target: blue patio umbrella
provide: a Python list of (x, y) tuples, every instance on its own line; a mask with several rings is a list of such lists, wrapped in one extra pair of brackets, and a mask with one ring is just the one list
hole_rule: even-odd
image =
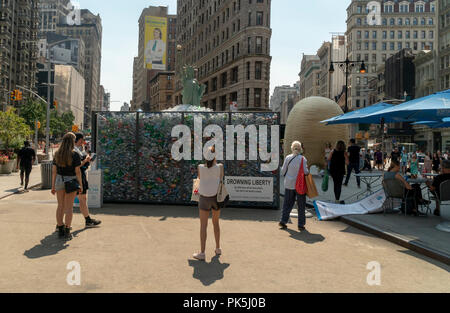
[[(381, 121), (381, 117), (367, 117), (370, 115), (383, 110), (393, 107), (393, 105), (387, 103), (382, 102), (357, 110), (344, 114), (322, 121), (320, 123), (327, 123), (327, 125), (340, 124), (379, 124)], [(388, 120), (384, 122), (389, 122)]]
[(445, 118), (441, 120), (443, 121), (422, 121), (413, 123), (413, 125), (423, 125), (427, 126), (431, 128), (450, 128), (450, 116), (449, 118)]
[(409, 122), (432, 121), (437, 121), (441, 122), (444, 118), (450, 117), (450, 90), (445, 90), (447, 91), (438, 92), (428, 96), (416, 99), (373, 113), (365, 118), (371, 119), (370, 118), (378, 119), (384, 117), (387, 123), (391, 121), (400, 122)]

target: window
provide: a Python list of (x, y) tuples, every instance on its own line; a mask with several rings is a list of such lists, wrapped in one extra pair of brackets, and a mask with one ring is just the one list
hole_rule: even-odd
[(402, 39), (403, 36), (401, 35), (403, 34), (402, 31), (398, 31), (398, 39)]
[(384, 12), (387, 13), (392, 13), (393, 11), (393, 5), (391, 4), (385, 4), (384, 7)]
[(357, 18), (357, 25), (360, 26), (361, 24), (361, 18)]
[(390, 31), (390, 39), (395, 39), (395, 31)]
[(248, 54), (252, 53), (251, 52), (251, 37), (248, 37)]
[(252, 14), (250, 11), (248, 14), (248, 26), (251, 26), (251, 18)]
[(398, 18), (397, 23), (399, 25), (403, 25), (403, 19), (402, 18)]
[(237, 83), (238, 81), (238, 67), (236, 67), (232, 69), (231, 80), (231, 84)]
[(410, 43), (408, 42), (406, 42), (406, 46), (405, 46), (408, 50), (410, 47)]
[(400, 7), (400, 12), (405, 13), (405, 12), (409, 12), (409, 4), (407, 3), (401, 3), (399, 7)]
[(387, 46), (386, 42), (383, 42), (382, 45), (382, 50), (387, 50)]
[(390, 23), (391, 27), (393, 25), (395, 25), (395, 19), (393, 18), (390, 19)]
[(429, 18), (428, 23), (429, 25), (433, 25), (434, 23), (433, 18)]
[(415, 18), (413, 20), (413, 25), (418, 25), (418, 20), (419, 19)]
[(411, 19), (407, 18), (405, 20), (405, 25), (410, 25), (410, 20)]
[(426, 21), (425, 18), (422, 18), (421, 21), (421, 25), (426, 25)]
[(434, 32), (433, 31), (429, 31), (429, 38), (432, 39), (433, 39), (434, 36)]
[(365, 37), (365, 39), (369, 39), (369, 31), (365, 31), (364, 39)]
[(402, 42), (398, 42), (398, 50), (402, 50)]
[(372, 39), (376, 39), (377, 37), (377, 31), (372, 31)]
[(361, 31), (357, 31), (357, 39), (361, 39)]
[(426, 37), (426, 31), (421, 31), (421, 39), (425, 39)]
[(247, 70), (246, 68), (247, 76), (247, 80), (250, 80), (250, 62), (247, 62), (246, 66)]
[(256, 15), (256, 25), (261, 26), (263, 25), (263, 12), (257, 12)]
[(416, 3), (415, 8), (415, 12), (418, 12), (423, 13), (424, 11), (424, 4), (422, 3)]
[(227, 85), (227, 72), (225, 72), (221, 74), (221, 88), (225, 88)]
[(257, 80), (261, 80), (262, 78), (262, 62), (255, 62), (255, 79)]
[(372, 62), (375, 63), (377, 62), (377, 55), (376, 54), (372, 54)]
[(406, 31), (405, 37), (406, 39), (410, 39), (410, 31)]
[(256, 37), (256, 53), (257, 53), (261, 54), (262, 52), (262, 37)]
[(261, 105), (261, 99), (262, 89), (260, 88), (256, 88), (254, 89), (255, 97), (255, 105), (256, 107), (260, 107)]
[(372, 50), (377, 50), (377, 43), (376, 42), (372, 42)]
[(395, 44), (396, 43), (392, 42), (390, 44), (390, 50), (395, 50)]
[(365, 42), (364, 45), (365, 46), (365, 50), (369, 50), (369, 42)]
[(418, 39), (418, 31), (414, 31), (413, 33), (413, 37), (414, 39)]
[(387, 24), (387, 19), (385, 18), (383, 18), (382, 23), (382, 25), (386, 26)]
[(387, 39), (387, 31), (383, 31), (382, 36), (383, 39)]

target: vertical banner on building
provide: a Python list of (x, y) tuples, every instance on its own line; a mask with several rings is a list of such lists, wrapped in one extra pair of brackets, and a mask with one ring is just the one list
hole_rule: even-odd
[(167, 18), (150, 16), (146, 16), (145, 19), (145, 65), (147, 69), (162, 70), (166, 70), (166, 60), (167, 30)]

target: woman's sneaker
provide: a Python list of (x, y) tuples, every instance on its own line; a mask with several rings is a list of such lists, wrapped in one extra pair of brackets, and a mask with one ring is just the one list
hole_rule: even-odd
[(57, 226), (58, 237), (61, 238), (63, 238), (65, 235), (65, 226), (63, 225), (61, 226)]
[(205, 253), (197, 253), (193, 254), (193, 257), (196, 259), (201, 261), (205, 261), (206, 258)]
[(72, 239), (72, 235), (70, 231), (71, 228), (69, 227), (65, 227), (64, 230), (64, 235), (65, 239), (69, 240)]
[(89, 220), (86, 220), (85, 225), (86, 228), (89, 228), (96, 227), (101, 224), (101, 221), (90, 218)]

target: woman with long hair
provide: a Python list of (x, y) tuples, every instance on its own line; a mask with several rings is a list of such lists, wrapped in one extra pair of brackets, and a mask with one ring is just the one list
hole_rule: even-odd
[(330, 153), (329, 157), (330, 165), (330, 175), (332, 176), (334, 185), (334, 191), (335, 195), (336, 203), (340, 203), (340, 198), (342, 189), (343, 181), (346, 171), (346, 167), (349, 163), (349, 159), (348, 154), (346, 151), (346, 146), (344, 141), (338, 141), (334, 150)]
[[(201, 252), (193, 254), (193, 258), (204, 261), (206, 258), (205, 252), (206, 248), (207, 230), (209, 215), (212, 210), (212, 219), (216, 244), (215, 255), (221, 255), (222, 253), (220, 245), (220, 227), (219, 223), (220, 213), (220, 208), (217, 202), (217, 197), (220, 181), (223, 180), (224, 174), (224, 168), (223, 164), (217, 164), (216, 157), (211, 160), (206, 162), (206, 164), (200, 164), (198, 167), (198, 178), (200, 182), (198, 191), (200, 195), (199, 204), (200, 230), (200, 234)], [(209, 148), (209, 154), (214, 155), (215, 151), (214, 146)]]
[(435, 174), (439, 174), (440, 169), (440, 165), (441, 161), (437, 153), (433, 153), (432, 164), (432, 169)]
[(57, 196), (58, 205), (56, 215), (58, 234), (60, 238), (64, 237), (70, 240), (71, 236), (70, 232), (73, 215), (73, 206), (74, 200), (77, 194), (77, 190), (70, 193), (66, 192), (65, 183), (76, 180), (78, 184), (78, 192), (83, 193), (82, 187), (81, 170), (80, 172), (81, 160), (79, 154), (74, 151), (75, 139), (76, 138), (74, 134), (70, 132), (65, 135), (61, 145), (54, 155), (52, 178), (52, 194)]

